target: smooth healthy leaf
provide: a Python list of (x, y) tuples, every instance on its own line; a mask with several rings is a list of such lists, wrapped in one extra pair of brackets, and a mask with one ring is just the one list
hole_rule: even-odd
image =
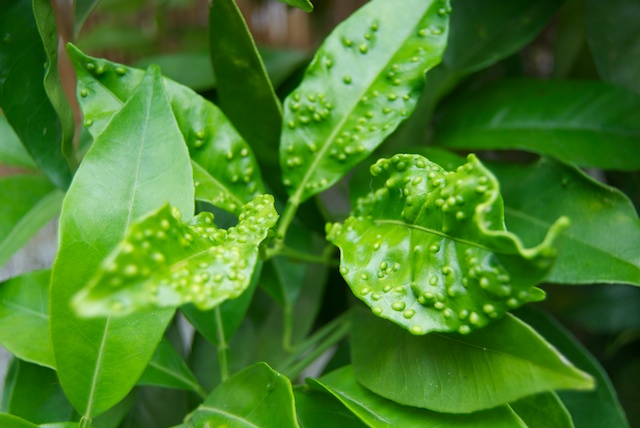
[[(170, 100), (172, 111), (181, 133), (188, 146), (193, 165), (194, 183), (196, 187), (196, 198), (239, 215), (242, 204), (249, 202), (255, 195), (265, 192), (257, 162), (249, 147), (221, 111), (217, 107), (186, 87), (164, 78), (163, 85)], [(140, 84), (144, 76), (144, 71), (87, 56), (70, 44), (68, 50), (78, 77), (78, 99), (85, 117), (85, 125), (94, 138), (98, 136), (113, 116), (129, 98)]]
[(51, 330), (58, 373), (64, 390), (72, 404), (88, 420), (105, 411), (124, 398), (140, 376), (151, 358), (174, 312), (170, 309), (150, 313), (138, 313), (115, 319), (80, 319), (70, 305), (72, 298), (92, 278), (101, 263), (117, 245), (135, 219), (169, 202), (182, 212), (185, 220), (189, 220), (194, 210), (192, 173), (186, 146), (174, 117), (157, 68), (150, 69), (138, 89), (102, 132), (84, 158), (64, 201), (60, 222), (60, 238), (58, 255), (53, 269), (51, 289)]
[(440, 61), (446, 45), (450, 7), (447, 0), (406, 0), (400, 8), (395, 2), (375, 0), (368, 3), (337, 27), (318, 50), (299, 87), (287, 97), (285, 104), (284, 123), (280, 146), (280, 161), (283, 172), (283, 181), (295, 205), (330, 187), (370, 153), (413, 111), (424, 86), (424, 73)]
[(33, 160), (7, 121), (4, 115), (0, 114), (0, 164), (4, 165), (34, 169), (37, 168)]
[(48, 297), (51, 272), (46, 270), (26, 274), (11, 279), (0, 284), (0, 344), (20, 359), (49, 367), (55, 368), (55, 364), (49, 328), (49, 318)]
[[(48, 62), (35, 18), (31, 0), (8, 0), (0, 2), (0, 26), (3, 30), (3, 38), (0, 44), (0, 105), (5, 116), (36, 163), (57, 187), (67, 188), (72, 176), (70, 167), (63, 154), (63, 147), (62, 123), (47, 95), (44, 84), (45, 72), (43, 65)], [(25, 55), (25, 47), (29, 47), (29, 55)]]
[(490, 166), (502, 183), (506, 221), (510, 229), (530, 245), (543, 237), (547, 229), (559, 215), (567, 215), (571, 220), (571, 227), (558, 238), (559, 255), (546, 280), (550, 282), (576, 284), (607, 283), (622, 283), (640, 285), (640, 220), (631, 201), (619, 190), (596, 181), (577, 168), (549, 159), (542, 159), (528, 166), (512, 164), (496, 164)]
[(314, 8), (314, 7), (310, 0), (279, 0), (291, 6), (292, 6), (296, 7), (306, 12), (312, 12)]
[(9, 370), (8, 380), (5, 384), (5, 388), (3, 396), (3, 405), (6, 401), (6, 407), (2, 410), (32, 422), (38, 424), (54, 421), (70, 421), (75, 415), (75, 411), (65, 396), (59, 384), (55, 371), (48, 368), (14, 359)]
[(329, 427), (352, 428), (366, 428), (367, 426), (362, 422), (349, 410), (337, 400), (332, 397), (328, 394), (317, 391), (296, 389), (294, 392), (296, 412), (301, 428), (324, 428)]
[(564, 428), (573, 428), (574, 426), (571, 416), (566, 408), (555, 392), (547, 392), (528, 396), (508, 405), (524, 422), (527, 427)]
[(193, 391), (206, 398), (206, 392), (196, 379), (184, 360), (171, 344), (168, 339), (163, 338), (158, 347), (153, 357), (138, 382), (139, 385), (148, 385), (161, 387), (183, 389)]
[(356, 379), (351, 366), (346, 366), (318, 379), (307, 379), (307, 383), (318, 388), (324, 389), (338, 399), (369, 427), (391, 428), (396, 427), (417, 428), (428, 427), (449, 428), (466, 427), (471, 428), (476, 427), (481, 428), (490, 427), (500, 428), (527, 427), (508, 406), (502, 406), (491, 409), (470, 414), (456, 414), (440, 413), (416, 407), (405, 406), (384, 398), (364, 388)]
[(435, 143), (449, 148), (474, 150), (495, 149), (519, 149), (552, 156), (564, 161), (576, 163), (581, 166), (620, 170), (640, 169), (640, 158), (637, 154), (640, 143), (640, 96), (621, 88), (594, 81), (541, 81), (526, 79), (515, 79), (503, 81), (452, 102), (443, 109), (442, 116), (436, 125)]
[(600, 364), (578, 340), (564, 327), (545, 313), (527, 308), (523, 308), (518, 311), (518, 316), (533, 326), (561, 352), (580, 368), (592, 375), (596, 382), (596, 388), (592, 391), (562, 391), (558, 393), (561, 399), (570, 412), (576, 427), (581, 428), (590, 428), (629, 427), (629, 423), (618, 400), (616, 392), (606, 372)]
[(0, 204), (4, 208), (0, 212), (0, 268), (19, 250), (43, 227), (51, 221), (60, 211), (64, 194), (61, 190), (56, 189), (45, 177), (33, 175), (14, 175), (0, 178)]
[[(271, 180), (279, 184), (278, 146), (282, 121), (282, 108), (267, 74), (266, 69), (249, 30), (239, 9), (234, 0), (214, 0), (209, 11), (209, 40), (211, 59), (218, 83), (217, 91), (221, 108), (253, 150), (265, 171), (276, 169), (277, 173), (270, 173)], [(248, 114), (247, 106), (260, 114)]]
[(454, 11), (451, 17), (451, 31), (447, 49), (443, 58), (443, 64), (452, 71), (463, 74), (470, 73), (487, 67), (516, 52), (533, 40), (554, 15), (562, 4), (563, 0), (511, 0), (507, 2), (500, 0), (454, 0), (453, 5)]
[(610, 0), (606, 2), (595, 0), (586, 0), (584, 16), (588, 40), (592, 54), (600, 75), (605, 81), (625, 86), (640, 94), (640, 83), (638, 79), (640, 72), (640, 29), (635, 18), (640, 14), (640, 3), (634, 0)]
[(490, 408), (509, 403), (532, 394), (557, 389), (593, 389), (594, 382), (591, 376), (575, 367), (528, 325), (509, 314), (502, 319), (468, 335), (432, 333), (424, 336), (415, 336), (382, 319), (368, 314), (362, 309), (354, 315), (351, 338), (352, 362), (357, 380), (372, 392), (399, 403), (446, 413), (467, 413)]
[(189, 303), (204, 311), (214, 308), (227, 299), (234, 299), (241, 295), (249, 285), (259, 256), (259, 245), (265, 239), (270, 228), (274, 226), (278, 219), (272, 195), (261, 195), (243, 207), (237, 226), (226, 230), (215, 227), (212, 213), (204, 212), (193, 218), (190, 224), (182, 222), (180, 211), (167, 205), (135, 222), (130, 226), (124, 239), (105, 260), (87, 286), (73, 298), (73, 307), (79, 315), (88, 317), (131, 314), (136, 311), (179, 306)]
[(359, 201), (353, 215), (342, 224), (327, 225), (327, 238), (341, 249), (341, 273), (356, 296), (370, 306), (374, 314), (390, 320), (418, 335), (434, 331), (468, 333), (489, 323), (525, 303), (544, 299), (544, 292), (535, 287), (549, 272), (556, 253), (552, 243), (569, 222), (564, 216), (549, 228), (543, 241), (535, 247), (525, 249), (519, 238), (505, 229), (502, 202), (498, 181), (473, 155), (469, 155), (468, 162), (452, 173), (421, 156), (400, 154), (390, 159), (381, 159), (371, 167), (371, 173), (378, 180), (370, 194)]
[(293, 391), (289, 379), (272, 369), (266, 363), (257, 363), (237, 373), (216, 388), (205, 401), (192, 415), (192, 420), (196, 427), (215, 426), (226, 426), (230, 428), (263, 427), (278, 427), (287, 428), (299, 426), (296, 420)]

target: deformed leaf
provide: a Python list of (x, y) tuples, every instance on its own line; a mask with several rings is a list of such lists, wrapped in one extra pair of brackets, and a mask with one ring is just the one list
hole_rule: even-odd
[(105, 260), (89, 285), (75, 296), (73, 303), (77, 312), (84, 316), (125, 315), (135, 311), (160, 307), (177, 307), (187, 303), (192, 303), (201, 310), (211, 309), (227, 299), (239, 297), (249, 285), (259, 254), (259, 245), (278, 218), (271, 195), (261, 195), (243, 207), (237, 226), (226, 229), (218, 229), (213, 222), (213, 214), (206, 212), (201, 213), (188, 224), (180, 220), (181, 215), (176, 209), (166, 205), (132, 224), (123, 240)]
[(378, 395), (370, 391), (357, 382), (351, 366), (345, 366), (326, 375), (319, 379), (307, 379), (307, 383), (316, 388), (327, 391), (338, 399), (368, 426), (389, 428), (396, 427), (411, 428), (430, 427), (449, 428), (464, 427), (468, 428), (501, 427), (507, 428), (520, 427), (526, 427), (509, 407), (501, 406), (491, 409), (470, 414), (453, 414), (436, 412), (421, 408), (402, 405)]
[(227, 426), (231, 428), (252, 427), (267, 427), (294, 428), (298, 427), (295, 414), (294, 399), (292, 388), (289, 379), (272, 369), (265, 363), (258, 363), (239, 372), (218, 386), (198, 409), (193, 414), (192, 420), (196, 427), (217, 426)]
[(471, 154), (467, 163), (451, 173), (420, 155), (397, 155), (390, 159), (381, 159), (371, 167), (371, 174), (382, 181), (368, 197), (360, 199), (354, 214), (342, 224), (328, 225), (328, 239), (341, 249), (341, 273), (356, 296), (372, 308), (374, 314), (393, 321), (415, 334), (423, 334), (433, 331), (468, 333), (485, 325), (527, 302), (541, 300), (545, 293), (534, 286), (549, 272), (556, 254), (552, 244), (559, 232), (567, 226), (567, 218), (561, 218), (550, 228), (543, 242), (536, 247), (525, 249), (517, 236), (505, 230), (502, 201), (497, 179)]
[[(175, 119), (187, 145), (193, 164), (194, 181), (197, 199), (205, 201), (236, 214), (240, 213), (240, 208), (258, 194), (265, 191), (257, 162), (250, 148), (218, 107), (203, 98), (190, 89), (167, 78), (163, 78), (163, 85), (169, 98)], [(68, 51), (78, 77), (77, 93), (79, 103), (85, 118), (85, 125), (93, 137), (97, 137), (114, 115), (131, 96), (144, 78), (144, 71), (108, 61), (87, 56), (72, 45), (68, 45)]]
[(280, 161), (283, 172), (283, 182), (294, 201), (301, 202), (331, 186), (376, 148), (414, 109), (425, 82), (424, 73), (440, 62), (447, 40), (450, 7), (448, 0), (404, 0), (402, 6), (386, 0), (375, 0), (368, 3), (337, 27), (318, 50), (300, 85), (284, 102), (284, 125), (280, 145)]

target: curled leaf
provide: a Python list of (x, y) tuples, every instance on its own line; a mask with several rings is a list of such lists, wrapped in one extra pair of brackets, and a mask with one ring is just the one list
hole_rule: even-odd
[(525, 249), (519, 238), (505, 229), (502, 200), (497, 179), (473, 156), (469, 154), (468, 163), (450, 173), (422, 156), (401, 154), (389, 159), (381, 159), (371, 167), (371, 174), (383, 181), (371, 194), (359, 200), (355, 213), (342, 224), (327, 225), (328, 239), (341, 249), (341, 273), (356, 296), (370, 306), (374, 314), (393, 321), (415, 334), (425, 334), (432, 331), (469, 333), (527, 302), (544, 299), (544, 292), (535, 287), (550, 270), (556, 251), (552, 244), (557, 235), (568, 225), (568, 220), (562, 217), (550, 228), (544, 241), (534, 248)]
[(137, 310), (159, 307), (176, 307), (190, 302), (202, 310), (210, 309), (227, 299), (239, 297), (248, 286), (259, 255), (259, 246), (278, 217), (273, 204), (273, 196), (261, 195), (243, 207), (237, 226), (219, 230), (213, 222), (213, 214), (205, 212), (193, 218), (189, 224), (182, 222), (178, 211), (168, 205), (132, 224), (124, 239), (104, 262), (88, 286), (76, 295), (73, 302), (77, 312), (84, 316), (124, 315)]

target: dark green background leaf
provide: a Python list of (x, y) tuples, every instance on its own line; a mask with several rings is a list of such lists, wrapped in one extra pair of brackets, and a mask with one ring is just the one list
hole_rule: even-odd
[(537, 427), (552, 428), (574, 428), (571, 416), (555, 392), (537, 394), (523, 398), (515, 402), (508, 404), (511, 408), (524, 422), (527, 427), (533, 428)]
[(435, 139), (436, 144), (456, 149), (478, 150), (491, 149), (521, 149), (549, 155), (568, 162), (573, 162), (582, 166), (621, 170), (640, 169), (640, 96), (621, 88), (594, 81), (542, 81), (523, 79), (501, 81), (471, 95), (463, 95), (446, 106), (437, 125)]

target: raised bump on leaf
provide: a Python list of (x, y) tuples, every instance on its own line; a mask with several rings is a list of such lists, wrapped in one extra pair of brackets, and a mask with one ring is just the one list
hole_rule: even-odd
[(354, 214), (342, 224), (327, 225), (327, 238), (341, 249), (341, 273), (356, 296), (370, 306), (374, 314), (393, 321), (415, 334), (425, 334), (431, 331), (468, 333), (483, 326), (525, 303), (544, 299), (544, 292), (535, 287), (549, 271), (557, 251), (552, 245), (555, 238), (568, 224), (568, 218), (562, 217), (551, 227), (542, 243), (533, 248), (524, 248), (519, 238), (505, 229), (502, 203), (498, 181), (473, 155), (469, 155), (467, 163), (452, 173), (421, 156), (400, 154), (390, 159), (381, 159), (371, 167), (371, 173), (381, 184), (368, 196), (359, 200)]
[(272, 195), (260, 195), (243, 207), (237, 226), (219, 230), (213, 222), (213, 214), (205, 212), (193, 218), (189, 224), (182, 222), (178, 211), (168, 205), (134, 223), (127, 232), (125, 238), (105, 261), (89, 285), (75, 296), (73, 303), (75, 309), (80, 315), (89, 316), (124, 315), (136, 310), (160, 307), (176, 307), (190, 302), (202, 310), (210, 309), (227, 299), (238, 297), (248, 287), (259, 253), (259, 246), (278, 219)]

